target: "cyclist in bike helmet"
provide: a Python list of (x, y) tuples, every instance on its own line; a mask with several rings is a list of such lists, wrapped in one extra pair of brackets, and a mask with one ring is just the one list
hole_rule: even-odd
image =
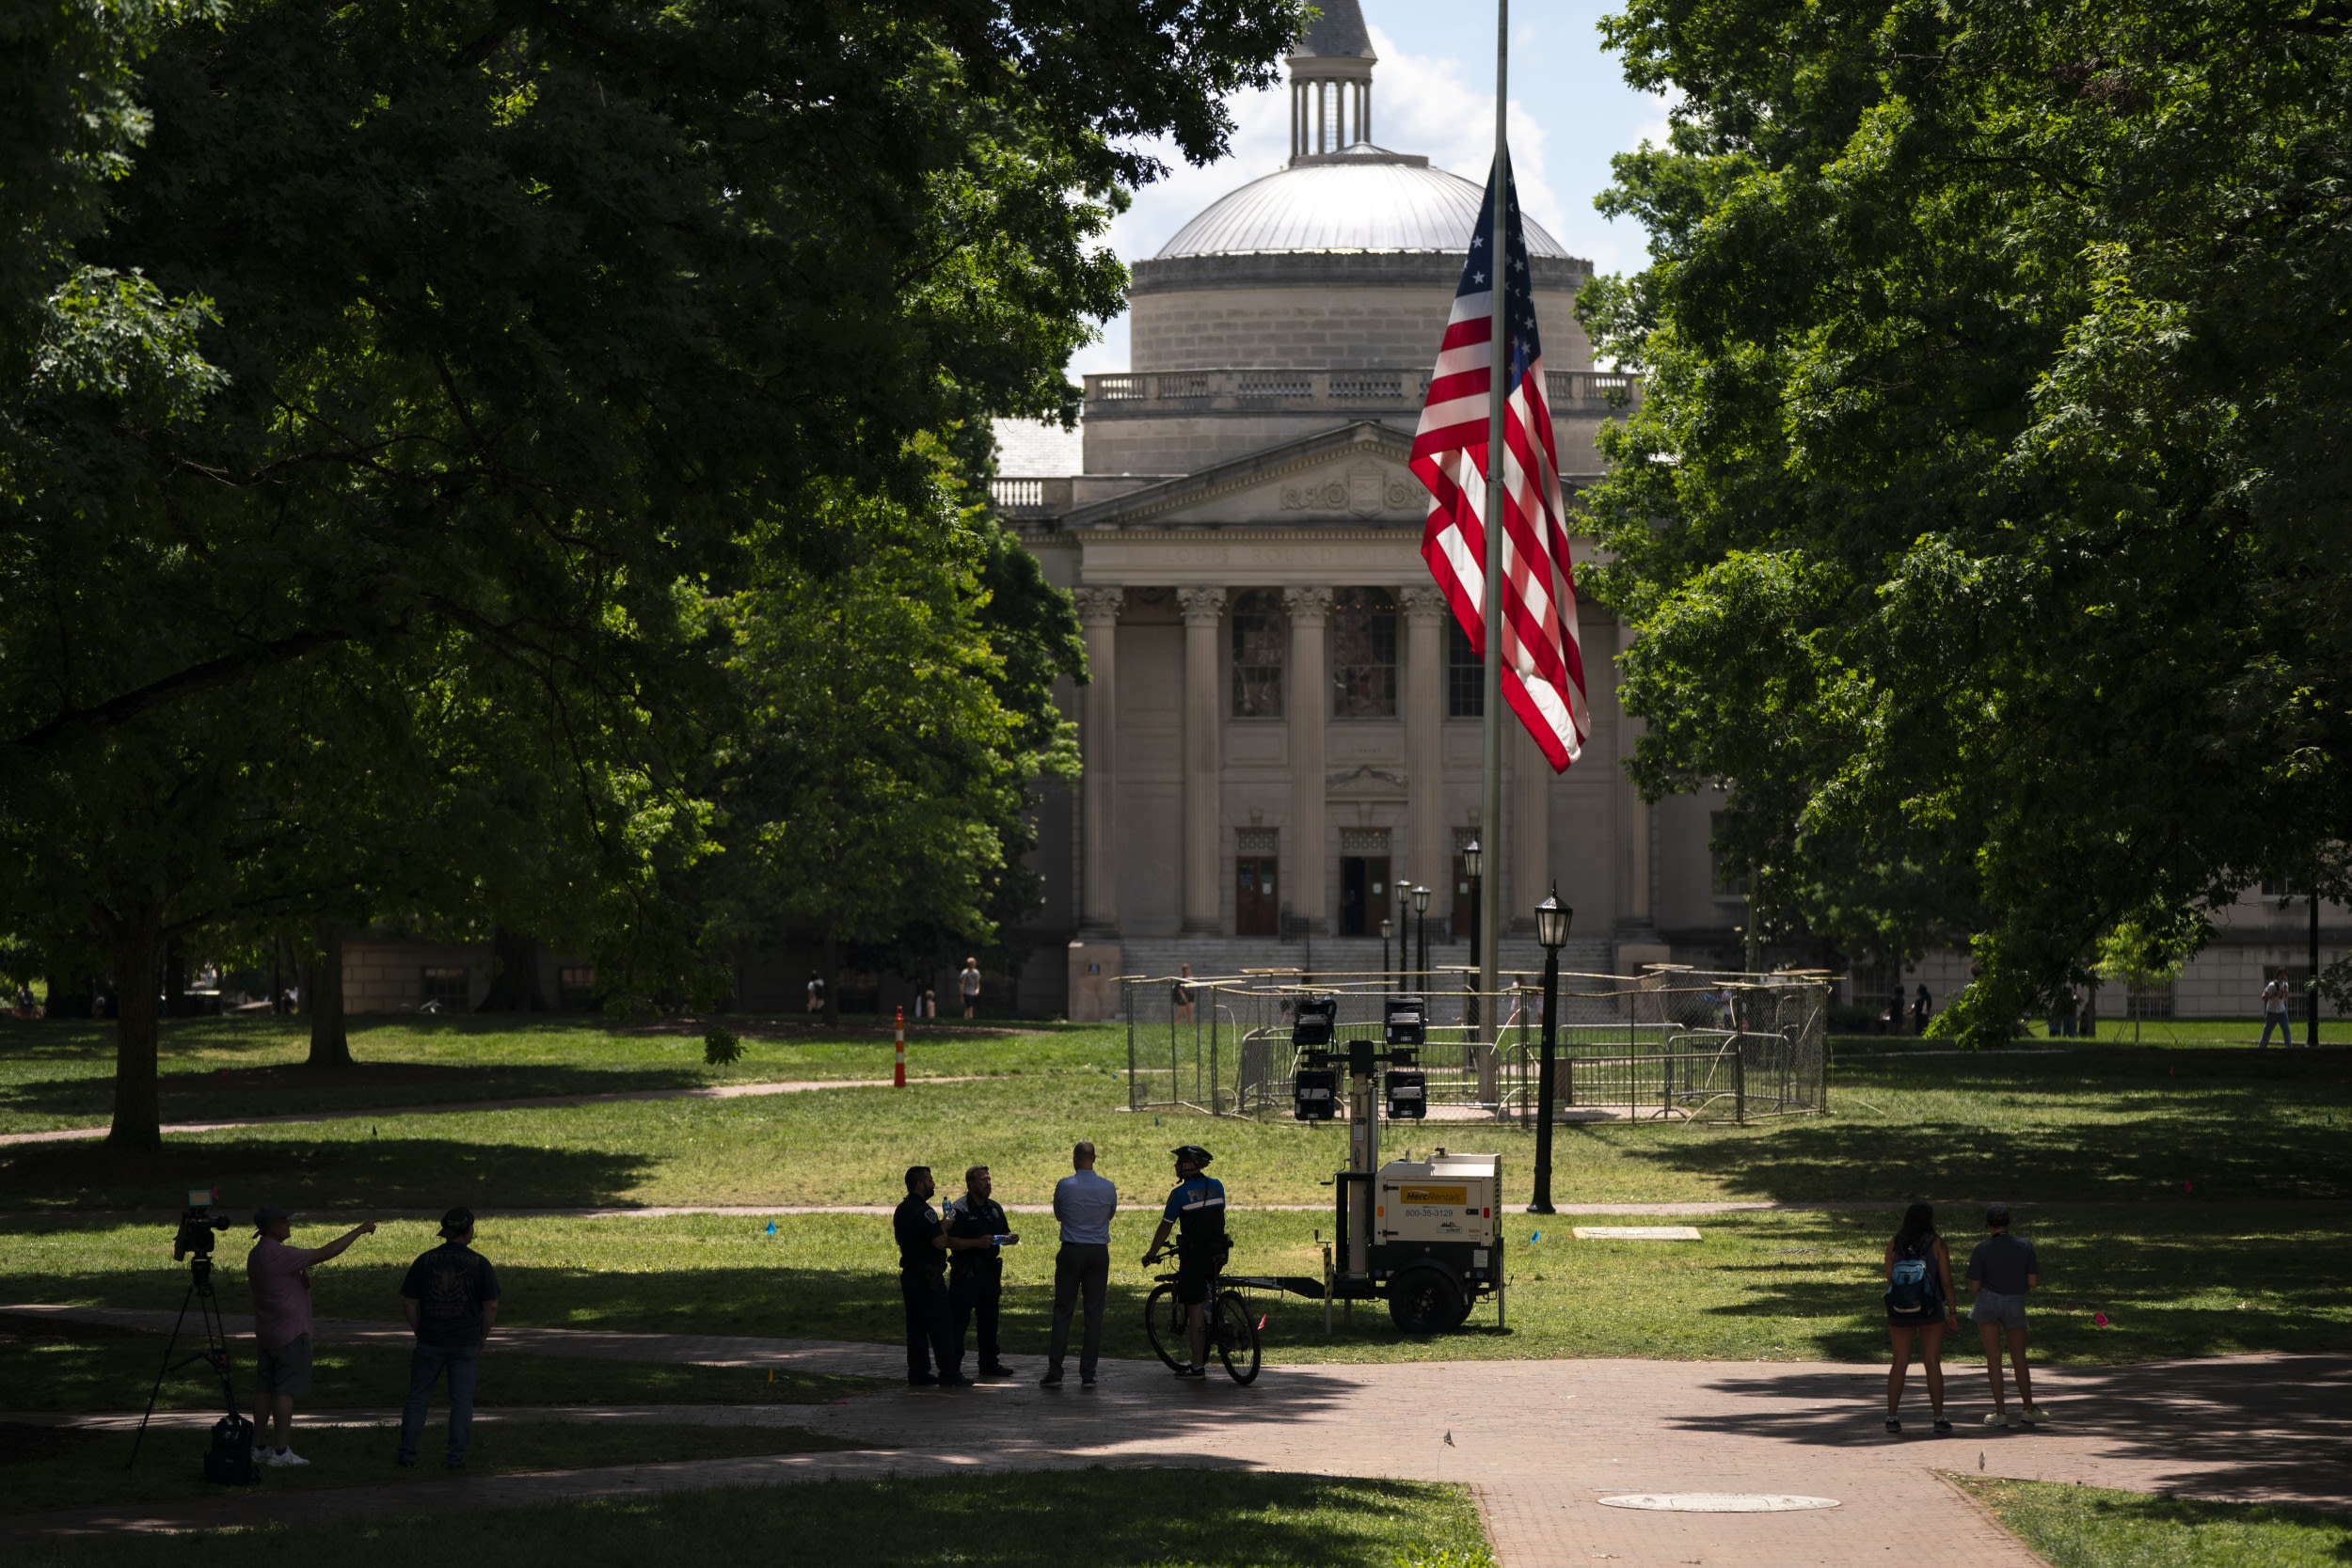
[(1177, 1300), (1188, 1308), (1190, 1364), (1176, 1374), (1181, 1378), (1205, 1378), (1208, 1330), (1207, 1305), (1213, 1282), (1223, 1267), (1230, 1245), (1225, 1227), (1226, 1195), (1219, 1180), (1203, 1173), (1213, 1157), (1202, 1147), (1188, 1144), (1172, 1150), (1178, 1182), (1169, 1196), (1151, 1248), (1141, 1260), (1148, 1267), (1160, 1260), (1174, 1228), (1178, 1261)]

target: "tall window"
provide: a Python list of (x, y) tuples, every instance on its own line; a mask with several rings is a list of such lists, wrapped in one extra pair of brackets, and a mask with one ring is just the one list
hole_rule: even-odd
[(1287, 631), (1279, 595), (1271, 590), (1252, 590), (1237, 596), (1232, 616), (1232, 718), (1280, 718), (1283, 713), (1283, 673)]
[(1372, 588), (1342, 589), (1334, 597), (1332, 613), (1335, 696), (1335, 718), (1394, 718), (1396, 711), (1396, 615), (1393, 600), (1386, 590)]
[(1449, 611), (1446, 617), (1448, 657), (1447, 676), (1448, 718), (1483, 718), (1484, 689), (1484, 665), (1459, 624)]

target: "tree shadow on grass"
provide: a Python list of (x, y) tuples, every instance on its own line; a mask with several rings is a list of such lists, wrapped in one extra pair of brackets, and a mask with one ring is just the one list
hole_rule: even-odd
[(2184, 1115), (2175, 1108), (2131, 1122), (2041, 1122), (2018, 1130), (1821, 1119), (1780, 1122), (1757, 1134), (1726, 1136), (1697, 1129), (1683, 1137), (1626, 1147), (1622, 1158), (1708, 1180), (1728, 1195), (1783, 1201), (2041, 1200), (2198, 1198), (2258, 1199), (2352, 1197), (2352, 1142), (2338, 1129), (2250, 1114), (2243, 1117)]
[(318, 1139), (281, 1137), (173, 1140), (154, 1152), (124, 1151), (95, 1141), (0, 1146), (0, 1211), (68, 1213), (76, 1210), (177, 1211), (192, 1188), (217, 1188), (229, 1212), (274, 1201), (296, 1210), (399, 1209), (439, 1210), (461, 1202), (482, 1207), (610, 1206), (648, 1179), (656, 1164), (648, 1157), (608, 1150), (421, 1137)]
[[(501, 1100), (703, 1087), (708, 1080), (691, 1067), (596, 1069), (532, 1064), (474, 1067), (417, 1063), (363, 1063), (326, 1072), (297, 1063), (207, 1071), (166, 1072), (160, 1080), (162, 1119), (168, 1124), (323, 1113), (452, 1108)], [(85, 1076), (22, 1082), (0, 1091), (0, 1113), (78, 1119), (103, 1126), (112, 1113), (113, 1079)]]

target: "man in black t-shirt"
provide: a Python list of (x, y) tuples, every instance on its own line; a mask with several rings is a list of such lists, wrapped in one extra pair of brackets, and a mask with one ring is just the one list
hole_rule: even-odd
[(448, 1377), (450, 1414), (447, 1468), (463, 1470), (469, 1447), (477, 1376), (483, 1347), (497, 1320), (501, 1291), (489, 1261), (471, 1250), (475, 1223), (469, 1208), (450, 1209), (439, 1228), (443, 1243), (415, 1259), (400, 1286), (404, 1312), (417, 1338), (412, 1354), (411, 1381), (403, 1418), (398, 1462), (405, 1466), (416, 1464), (431, 1392), (445, 1370)]
[(910, 1386), (964, 1386), (970, 1382), (960, 1375), (961, 1352), (954, 1341), (945, 1274), (949, 1252), (993, 1244), (952, 1238), (928, 1201), (935, 1189), (929, 1166), (913, 1166), (905, 1174), (907, 1196), (894, 1212), (893, 1227), (899, 1257), (899, 1275), (904, 1310)]
[(966, 1169), (967, 1194), (946, 1207), (946, 1231), (952, 1240), (980, 1243), (954, 1253), (950, 1259), (949, 1304), (954, 1324), (954, 1340), (960, 1360), (966, 1333), (977, 1318), (978, 1376), (998, 1377), (1014, 1375), (1000, 1360), (997, 1333), (1003, 1268), (1000, 1247), (1019, 1242), (1002, 1207), (992, 1198), (993, 1184), (988, 1166), (975, 1165)]

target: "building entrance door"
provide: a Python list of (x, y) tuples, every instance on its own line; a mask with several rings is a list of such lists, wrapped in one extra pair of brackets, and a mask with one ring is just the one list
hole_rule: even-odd
[(1244, 855), (1237, 858), (1236, 908), (1236, 934), (1243, 936), (1279, 936), (1279, 911), (1277, 889), (1277, 857), (1272, 855)]
[(1376, 934), (1380, 919), (1384, 916), (1389, 894), (1389, 858), (1360, 855), (1341, 857), (1341, 891), (1340, 935), (1362, 937)]

